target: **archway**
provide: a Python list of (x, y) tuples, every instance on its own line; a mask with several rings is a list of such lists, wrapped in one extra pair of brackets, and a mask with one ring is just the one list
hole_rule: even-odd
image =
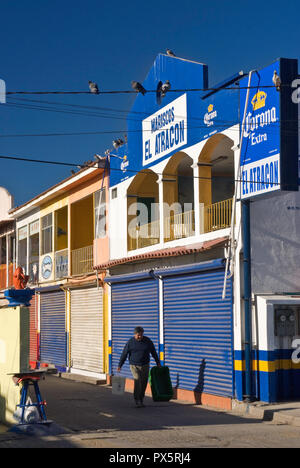
[(204, 232), (208, 232), (229, 227), (231, 219), (231, 210), (235, 184), (234, 177), (234, 153), (232, 150), (234, 143), (230, 138), (222, 134), (217, 134), (210, 138), (205, 145), (199, 156), (198, 163), (199, 168), (198, 172), (199, 180), (199, 201), (204, 209), (200, 223)]
[(128, 250), (133, 250), (155, 244), (159, 242), (159, 212), (158, 207), (159, 201), (158, 176), (152, 171), (148, 169), (142, 171), (136, 175), (127, 190), (127, 211), (128, 233)]

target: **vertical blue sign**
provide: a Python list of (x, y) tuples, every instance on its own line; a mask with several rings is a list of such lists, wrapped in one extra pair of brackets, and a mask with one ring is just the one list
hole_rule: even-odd
[[(280, 64), (278, 60), (270, 66), (258, 72), (253, 73), (250, 85), (250, 91), (245, 122), (241, 122), (241, 132), (243, 132), (243, 144), (241, 152), (241, 198), (245, 199), (250, 197), (275, 191), (280, 189), (280, 114), (280, 90), (277, 90), (273, 83), (274, 70), (280, 75)], [(243, 118), (245, 108), (248, 82), (248, 78), (240, 81), (241, 91), (240, 95), (241, 103), (241, 119)]]

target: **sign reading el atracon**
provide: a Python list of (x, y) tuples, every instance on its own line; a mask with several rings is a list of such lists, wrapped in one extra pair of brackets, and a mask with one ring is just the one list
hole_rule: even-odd
[[(241, 198), (245, 199), (281, 190), (298, 190), (298, 153), (297, 132), (297, 116), (295, 121), (295, 111), (297, 115), (297, 105), (292, 102), (291, 93), (291, 84), (297, 73), (298, 64), (296, 60), (281, 59), (260, 71), (253, 73), (250, 85), (250, 90), (245, 123), (241, 122), (241, 132), (243, 132), (243, 143), (241, 151)], [(243, 116), (246, 102), (248, 79), (243, 79), (240, 83), (241, 111), (239, 115)], [(276, 89), (273, 83), (274, 70), (282, 78), (282, 84), (280, 90)]]
[(144, 166), (158, 160), (172, 151), (176, 150), (187, 144), (187, 101), (186, 94), (184, 94), (160, 110), (143, 120), (142, 124), (143, 138), (143, 166)]

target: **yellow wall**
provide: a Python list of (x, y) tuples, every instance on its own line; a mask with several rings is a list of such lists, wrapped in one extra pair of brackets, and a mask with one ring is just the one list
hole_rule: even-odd
[(108, 352), (108, 312), (109, 314), (108, 306), (108, 302), (109, 286), (105, 283), (104, 282), (103, 291), (103, 352), (104, 360), (103, 367), (104, 373), (108, 374), (109, 373)]
[[(69, 248), (68, 247), (68, 208), (67, 206), (57, 211), (56, 210), (55, 229), (55, 250), (58, 251)], [(62, 234), (63, 231), (66, 234)], [(60, 236), (59, 234), (60, 231)]]
[(40, 212), (40, 216), (41, 218), (46, 215), (50, 213), (60, 209), (68, 205), (68, 196), (64, 195), (63, 197), (60, 197), (52, 200), (46, 204), (42, 206), (41, 207)]
[(93, 245), (94, 235), (94, 228), (93, 197), (89, 196), (80, 201), (76, 203), (72, 204), (71, 211), (71, 246), (72, 250), (73, 250), (88, 246)]
[(20, 403), (21, 386), (16, 387), (9, 373), (19, 373), (23, 371), (27, 371), (29, 367), (29, 309), (25, 307), (9, 307), (5, 308), (0, 308), (0, 422), (7, 424), (16, 424), (13, 415), (16, 410), (16, 405)]

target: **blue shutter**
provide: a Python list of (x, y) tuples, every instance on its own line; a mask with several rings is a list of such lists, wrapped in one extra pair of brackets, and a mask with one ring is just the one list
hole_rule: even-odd
[(173, 386), (197, 392), (229, 397), (233, 396), (233, 349), (232, 326), (232, 281), (227, 281), (227, 294), (226, 299), (222, 301), (222, 295), (224, 276), (224, 268), (219, 269), (164, 277), (164, 325), (165, 363), (170, 369)]
[[(159, 304), (158, 281), (151, 279), (136, 281), (125, 283), (112, 283), (111, 288), (112, 328), (112, 372), (115, 373), (118, 366), (119, 360), (124, 347), (127, 342), (133, 335), (134, 327), (139, 326), (144, 328), (144, 334), (152, 340), (158, 353), (159, 335)], [(122, 375), (132, 378), (129, 366), (128, 358), (122, 369)], [(151, 356), (151, 365), (156, 365)]]
[(65, 370), (66, 368), (67, 357), (66, 353), (67, 345), (66, 335), (65, 302), (65, 291), (57, 291), (55, 292), (41, 293), (40, 308), (40, 356), (41, 362), (55, 365), (58, 369)]

